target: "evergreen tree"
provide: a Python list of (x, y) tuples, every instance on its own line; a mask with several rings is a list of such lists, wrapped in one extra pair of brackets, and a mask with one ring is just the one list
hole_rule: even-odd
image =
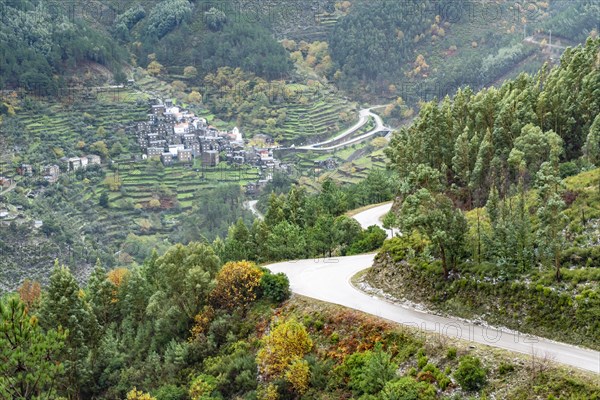
[(600, 114), (598, 114), (590, 128), (586, 141), (584, 149), (585, 154), (589, 162), (597, 166), (600, 166)]
[(15, 296), (11, 296), (0, 301), (0, 399), (49, 399), (57, 397), (56, 388), (56, 382), (64, 372), (64, 365), (59, 362), (67, 333), (61, 329), (57, 330), (51, 329), (43, 332), (38, 323), (38, 319), (34, 316), (29, 315), (24, 304)]
[(448, 279), (450, 269), (455, 268), (458, 262), (463, 255), (464, 245), (467, 228), (467, 222), (462, 212), (455, 208), (451, 200), (443, 194), (435, 193), (423, 188), (408, 196), (403, 203), (400, 213), (400, 224), (402, 231), (408, 233), (414, 230), (419, 231), (426, 235), (441, 258), (444, 278)]
[(568, 218), (564, 213), (565, 203), (561, 196), (562, 183), (557, 171), (557, 167), (552, 167), (551, 163), (547, 162), (542, 164), (540, 170), (537, 175), (537, 182), (539, 189), (537, 214), (539, 221), (537, 232), (537, 241), (540, 252), (541, 258), (554, 268), (555, 272), (555, 277), (557, 281), (561, 281), (561, 255), (566, 243), (565, 232), (564, 230), (568, 222)]
[(116, 301), (117, 289), (113, 283), (108, 280), (106, 272), (98, 259), (88, 282), (87, 288), (89, 301), (97, 320), (101, 326), (106, 326), (112, 321), (114, 314), (114, 302)]
[(49, 329), (62, 329), (68, 332), (65, 344), (65, 349), (62, 355), (62, 360), (65, 366), (65, 380), (62, 384), (64, 393), (71, 399), (79, 399), (81, 395), (81, 389), (90, 371), (87, 361), (88, 349), (88, 344), (93, 334), (98, 331), (98, 326), (94, 316), (85, 300), (85, 294), (80, 288), (67, 266), (60, 266), (56, 260), (40, 313), (40, 318), (45, 327)]

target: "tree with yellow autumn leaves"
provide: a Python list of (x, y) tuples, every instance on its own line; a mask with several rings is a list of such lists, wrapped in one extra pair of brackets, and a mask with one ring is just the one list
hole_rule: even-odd
[(263, 272), (253, 263), (246, 261), (230, 262), (225, 264), (217, 275), (216, 281), (216, 285), (211, 294), (211, 301), (214, 305), (222, 308), (231, 309), (241, 306), (248, 305), (257, 299), (259, 289)]
[(294, 319), (290, 319), (274, 324), (271, 328), (271, 332), (263, 338), (263, 345), (257, 354), (257, 364), (259, 369), (259, 373), (268, 381), (282, 378), (290, 384), (297, 393), (302, 394), (308, 389), (308, 384), (310, 376), (310, 371), (308, 363), (303, 357), (309, 353), (313, 346), (313, 343), (305, 327), (299, 322)]

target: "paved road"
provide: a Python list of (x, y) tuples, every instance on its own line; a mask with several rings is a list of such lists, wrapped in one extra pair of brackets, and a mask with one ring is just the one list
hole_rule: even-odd
[[(531, 36), (526, 38), (523, 41), (528, 43), (542, 45), (542, 42), (540, 41), (536, 41), (534, 37)], [(561, 50), (565, 50), (567, 47), (559, 45), (546, 43), (542, 46), (554, 48)]]
[[(372, 112), (373, 109), (384, 107), (385, 106), (375, 106), (367, 109), (360, 110), (359, 115), (359, 121), (353, 126), (335, 137), (322, 142), (304, 146), (295, 147), (295, 149), (301, 150), (322, 151), (329, 151), (361, 142), (373, 136), (382, 131), (392, 130), (385, 126), (380, 116)], [(350, 136), (363, 127), (368, 122), (369, 118), (373, 118), (376, 124), (375, 128), (366, 133), (351, 139), (335, 145), (331, 144)]]
[[(449, 336), (542, 358), (546, 357), (557, 362), (593, 372), (600, 373), (600, 353), (595, 351), (503, 329), (498, 329), (475, 324), (456, 318), (447, 318), (416, 310), (369, 295), (353, 287), (350, 280), (352, 276), (372, 265), (375, 254), (325, 259), (299, 260), (274, 264), (267, 267), (274, 272), (284, 272), (289, 278), (292, 291), (298, 294), (324, 301), (345, 306), (403, 324), (416, 327), (442, 335)], [(386, 204), (366, 211), (354, 216), (364, 227), (378, 223), (380, 216), (389, 210), (390, 205)]]
[(383, 229), (387, 232), (388, 237), (392, 237), (391, 230), (386, 230), (383, 225), (380, 219), (383, 215), (387, 214), (391, 209), (393, 203), (389, 202), (376, 207), (371, 208), (360, 213), (355, 215), (354, 217), (361, 225), (365, 229), (370, 226), (376, 225)]

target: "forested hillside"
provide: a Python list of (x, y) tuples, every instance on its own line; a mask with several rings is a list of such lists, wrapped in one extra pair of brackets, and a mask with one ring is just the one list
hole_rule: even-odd
[[(508, 1), (484, 2), (462, 1), (410, 1), (380, 1), (376, 6), (371, 2), (355, 1), (346, 16), (338, 21), (328, 37), (332, 58), (338, 71), (338, 84), (358, 96), (368, 93), (393, 99), (399, 95), (406, 101), (416, 103), (420, 99), (429, 100), (452, 93), (461, 86), (469, 85), (474, 89), (500, 82), (515, 72), (533, 72), (546, 60), (552, 60), (557, 54), (548, 45), (548, 40), (559, 44), (555, 51), (559, 52), (564, 44), (582, 43), (590, 34), (598, 34), (598, 6), (590, 1), (533, 1), (525, 4)], [(524, 42), (527, 35), (538, 39)]]
[(223, 265), (211, 247), (200, 243), (173, 246), (160, 255), (155, 252), (140, 268), (106, 270), (98, 263), (87, 285), (79, 286), (67, 267), (55, 264), (48, 287), (43, 290), (34, 282), (26, 281), (16, 294), (0, 300), (0, 356), (4, 360), (0, 367), (0, 395), (6, 398), (30, 398), (182, 400), (257, 399), (343, 399), (356, 398), (380, 400), (464, 398), (468, 396), (524, 399), (537, 397), (598, 398), (600, 389), (593, 376), (570, 369), (561, 369), (545, 360), (498, 352), (490, 352), (488, 348), (392, 325), (380, 319), (343, 308), (295, 297), (291, 300), (286, 275), (275, 275), (248, 262), (234, 262)]
[(403, 128), (395, 135), (387, 152), (394, 166), (404, 178), (415, 177), (421, 165), (440, 172), (442, 186), (452, 192), (454, 199), (469, 206), (485, 204), (491, 187), (495, 187), (503, 198), (509, 193), (509, 189), (521, 179), (526, 187), (532, 184), (538, 172), (566, 176), (584, 165), (584, 160), (577, 160), (584, 154), (592, 164), (598, 161), (598, 133), (600, 105), (600, 76), (599, 39), (589, 39), (585, 46), (567, 50), (562, 57), (560, 66), (552, 69), (544, 67), (535, 75), (522, 74), (517, 79), (508, 81), (498, 88), (492, 87), (475, 93), (469, 88), (460, 89), (453, 98), (446, 97), (439, 103), (434, 101), (423, 105), (415, 123), (407, 128)]
[(84, 23), (83, 20), (71, 18), (62, 4), (41, 0), (24, 0), (20, 1), (2, 0), (0, 4), (0, 89), (21, 87), (41, 95), (56, 95), (59, 88), (65, 86), (66, 73), (87, 62), (99, 63), (112, 69), (118, 82), (126, 81), (121, 69), (122, 63), (127, 61), (126, 52), (109, 36)]
[(559, 67), (551, 69), (545, 67), (535, 75), (522, 75), (498, 88), (490, 88), (474, 93), (468, 88), (458, 91), (454, 98), (425, 104), (411, 127), (402, 129), (395, 135), (387, 151), (391, 164), (402, 178), (394, 212), (387, 218), (405, 234), (385, 244), (369, 280), (374, 284), (403, 297), (455, 314), (486, 319), (492, 323), (596, 348), (600, 346), (597, 321), (600, 256), (600, 174), (600, 102), (600, 39), (588, 39), (586, 45), (565, 51)]

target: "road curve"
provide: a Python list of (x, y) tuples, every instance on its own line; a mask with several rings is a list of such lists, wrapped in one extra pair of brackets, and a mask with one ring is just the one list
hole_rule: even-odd
[[(457, 318), (443, 317), (396, 304), (367, 294), (355, 288), (351, 283), (352, 276), (361, 271), (372, 266), (375, 254), (362, 255), (327, 259), (298, 260), (274, 264), (267, 266), (273, 273), (283, 272), (289, 277), (291, 289), (294, 293), (358, 310), (405, 325), (411, 326), (442, 335), (470, 341), (541, 358), (547, 358), (563, 364), (594, 372), (600, 373), (600, 352), (553, 341), (505, 329), (501, 329), (474, 324)], [(379, 217), (390, 209), (390, 203), (364, 211), (354, 217), (365, 227), (379, 223)]]
[[(374, 106), (369, 108), (360, 110), (359, 115), (359, 120), (356, 124), (333, 138), (329, 139), (325, 141), (309, 145), (301, 146), (295, 148), (296, 150), (329, 151), (351, 145), (352, 144), (361, 142), (364, 140), (369, 138), (382, 131), (391, 130), (384, 125), (382, 118), (378, 115), (372, 112), (373, 109), (384, 107), (385, 106)], [(368, 132), (359, 136), (335, 145), (331, 145), (331, 144), (350, 136), (355, 132), (362, 128), (368, 121), (371, 116), (374, 119), (376, 124), (375, 128)]]
[(378, 226), (383, 229), (387, 232), (388, 237), (392, 237), (391, 231), (384, 228), (380, 218), (386, 214), (390, 211), (393, 204), (392, 201), (384, 204), (368, 209), (353, 216), (354, 219), (358, 221), (364, 230), (370, 226), (374, 225)]

